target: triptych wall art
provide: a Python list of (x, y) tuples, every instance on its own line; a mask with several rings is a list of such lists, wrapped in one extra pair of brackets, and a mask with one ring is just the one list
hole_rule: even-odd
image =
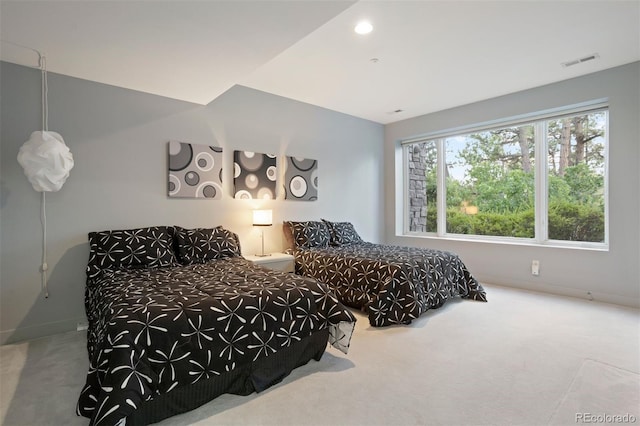
[[(245, 151), (233, 151), (233, 196), (237, 199), (276, 199), (282, 193), (285, 200), (314, 201), (318, 199), (318, 179), (317, 170), (318, 164), (317, 160), (286, 156), (279, 158), (275, 155)], [(221, 199), (223, 194), (222, 176), (223, 150), (219, 147), (171, 141), (168, 147), (168, 197)], [(278, 182), (282, 191), (278, 193)]]

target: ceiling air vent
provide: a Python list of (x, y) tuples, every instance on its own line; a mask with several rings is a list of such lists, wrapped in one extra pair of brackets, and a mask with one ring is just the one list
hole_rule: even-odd
[(595, 53), (590, 55), (577, 59), (561, 63), (562, 67), (569, 67), (575, 65), (593, 60), (599, 58), (599, 53)]

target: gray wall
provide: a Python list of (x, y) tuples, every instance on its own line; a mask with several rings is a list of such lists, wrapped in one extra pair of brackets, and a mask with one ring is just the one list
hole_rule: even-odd
[[(282, 220), (328, 219), (352, 221), (365, 240), (380, 241), (383, 233), (382, 175), (383, 125), (239, 86), (234, 87), (206, 107), (49, 73), (49, 129), (61, 133), (74, 156), (75, 165), (62, 191), (47, 194), (48, 252), (50, 298), (45, 300), (41, 291), (39, 267), (41, 262), (40, 194), (33, 190), (16, 160), (19, 148), (33, 130), (40, 130), (40, 72), (34, 69), (0, 62), (1, 119), (0, 292), (0, 342), (4, 343), (75, 329), (77, 322), (84, 320), (84, 271), (88, 257), (87, 233), (91, 231), (174, 224), (189, 227), (225, 226), (239, 234), (245, 255), (259, 252), (261, 234), (251, 226), (251, 210), (255, 208), (273, 208), (274, 226), (265, 230), (265, 251), (277, 251), (283, 249)], [(231, 167), (224, 171), (226, 196), (221, 200), (168, 199), (167, 194), (167, 143), (170, 139), (224, 147), (225, 164), (231, 164), (233, 149), (315, 158), (319, 161), (319, 200), (314, 202), (236, 200), (231, 198)]]
[[(39, 268), (41, 255), (40, 194), (32, 189), (16, 160), (18, 149), (32, 131), (40, 129), (40, 76), (39, 71), (0, 61), (0, 344), (75, 329), (77, 322), (84, 320), (84, 269), (88, 256), (87, 232), (173, 223), (187, 227), (224, 225), (239, 234), (246, 255), (259, 251), (259, 233), (250, 226), (252, 208), (274, 208), (274, 226), (265, 231), (266, 251), (277, 251), (283, 248), (281, 220), (321, 218), (353, 221), (365, 240), (456, 250), (480, 281), (583, 297), (590, 291), (596, 299), (634, 306), (640, 305), (639, 265), (640, 261), (640, 174), (637, 166), (640, 160), (640, 63), (636, 63), (579, 78), (384, 126), (370, 122), (243, 87), (235, 87), (205, 107), (54, 74), (49, 74), (50, 130), (61, 132), (77, 163), (61, 192), (47, 194), (49, 286), (50, 298), (45, 300), (41, 293)], [(409, 136), (606, 97), (610, 104), (610, 252), (406, 237), (395, 234), (399, 220), (394, 206), (400, 199), (396, 142)], [(232, 170), (225, 170), (227, 195), (221, 201), (170, 199), (166, 196), (166, 142), (171, 139), (194, 143), (219, 145), (225, 149), (225, 164), (230, 164), (233, 149), (284, 154), (319, 159), (319, 201), (313, 202), (233, 200), (230, 196)], [(541, 274), (536, 279), (529, 272), (531, 259), (541, 260)]]
[[(406, 120), (385, 126), (385, 239), (391, 243), (451, 250), (459, 254), (477, 278), (484, 282), (587, 298), (588, 291), (598, 300), (640, 307), (640, 280), (639, 276), (640, 244), (640, 174), (638, 165), (640, 161), (640, 62), (541, 87)], [(401, 237), (401, 213), (396, 207), (402, 203), (402, 184), (401, 163), (397, 155), (399, 140), (431, 132), (574, 104), (608, 97), (610, 107), (609, 170), (609, 224), (610, 248), (609, 252), (494, 243), (459, 241), (422, 237)], [(534, 278), (530, 273), (531, 259), (537, 259), (541, 261), (540, 275)]]

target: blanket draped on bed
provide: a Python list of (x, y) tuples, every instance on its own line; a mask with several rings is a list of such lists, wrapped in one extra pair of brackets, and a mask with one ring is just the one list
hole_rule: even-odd
[(293, 248), (296, 261), (296, 272), (329, 284), (340, 301), (346, 305), (362, 309), (367, 312), (371, 326), (385, 326), (393, 324), (407, 324), (428, 310), (442, 306), (447, 300), (457, 296), (487, 302), (486, 293), (456, 254), (443, 251), (412, 247), (382, 245), (365, 242), (332, 247)]
[(98, 276), (88, 280), (85, 303), (89, 322), (88, 341), (90, 369), (77, 405), (78, 414), (91, 418), (91, 424), (116, 424), (130, 415), (142, 405), (161, 395), (180, 392), (190, 386), (221, 376), (238, 368), (261, 361), (328, 329), (330, 343), (346, 353), (355, 321), (354, 317), (335, 297), (327, 286), (311, 279), (289, 274), (266, 270), (240, 257), (232, 257), (201, 264), (151, 269), (129, 269), (105, 270)]

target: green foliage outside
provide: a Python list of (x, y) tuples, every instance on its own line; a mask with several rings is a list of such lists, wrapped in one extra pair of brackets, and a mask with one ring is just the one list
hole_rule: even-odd
[[(446, 232), (457, 234), (535, 238), (535, 180), (533, 168), (533, 133), (530, 125), (525, 127), (480, 133), (466, 136), (464, 148), (457, 152), (456, 163), (447, 159), (448, 167), (465, 166), (465, 179), (446, 178)], [(604, 209), (603, 144), (591, 142), (604, 134), (603, 120), (598, 120), (594, 113), (589, 116), (582, 116), (550, 122), (550, 151), (548, 159), (550, 166), (548, 178), (548, 224), (549, 238), (555, 240), (604, 242)], [(430, 167), (426, 175), (427, 215), (427, 231), (437, 230), (436, 205), (437, 189), (435, 167)], [(477, 206), (477, 214), (469, 214), (464, 210), (466, 205)], [(571, 126), (571, 141), (566, 132), (562, 137), (562, 126)], [(563, 157), (561, 143), (565, 143), (565, 156)]]
[(553, 203), (549, 206), (549, 238), (557, 240), (579, 241), (604, 242), (604, 210), (600, 208), (588, 205), (582, 205), (575, 203), (558, 201)]
[[(447, 209), (447, 232), (457, 234), (517, 237), (522, 238), (534, 238), (535, 234), (534, 225), (534, 210), (530, 209), (516, 213), (501, 214), (480, 212), (474, 216), (463, 213), (458, 209)], [(549, 206), (549, 238), (554, 240), (604, 242), (604, 214), (601, 209), (564, 202), (555, 202)], [(429, 208), (427, 216), (427, 229), (436, 229), (436, 213), (435, 208)]]

